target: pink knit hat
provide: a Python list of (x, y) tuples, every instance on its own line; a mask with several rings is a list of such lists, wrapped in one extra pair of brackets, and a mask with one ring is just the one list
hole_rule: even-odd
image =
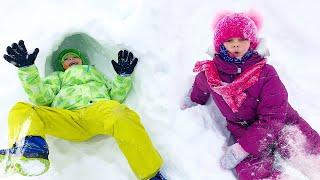
[(217, 17), (213, 25), (214, 37), (214, 47), (216, 52), (219, 52), (221, 44), (227, 40), (235, 37), (248, 39), (251, 43), (251, 49), (255, 49), (259, 43), (257, 35), (261, 27), (262, 20), (261, 17), (255, 12), (251, 11), (249, 12), (244, 13), (224, 12), (220, 13)]

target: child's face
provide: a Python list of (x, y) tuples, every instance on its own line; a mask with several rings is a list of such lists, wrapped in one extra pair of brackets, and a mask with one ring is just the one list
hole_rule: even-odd
[(74, 65), (80, 65), (82, 64), (82, 60), (80, 58), (73, 55), (69, 55), (66, 57), (65, 58), (63, 62), (63, 66), (65, 70)]
[(248, 39), (238, 38), (231, 38), (223, 43), (223, 44), (226, 48), (232, 57), (241, 58), (242, 58), (249, 49), (250, 47), (250, 41)]

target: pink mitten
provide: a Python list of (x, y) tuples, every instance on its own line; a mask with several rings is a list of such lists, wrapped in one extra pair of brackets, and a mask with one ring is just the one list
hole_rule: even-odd
[(220, 161), (222, 168), (227, 169), (231, 169), (233, 168), (249, 155), (249, 153), (244, 150), (239, 143), (237, 143), (233, 145), (228, 147), (225, 153), (221, 159)]

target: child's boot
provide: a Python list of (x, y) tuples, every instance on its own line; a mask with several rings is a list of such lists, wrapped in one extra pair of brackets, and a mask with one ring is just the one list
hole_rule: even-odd
[(23, 144), (20, 148), (19, 145), (15, 145), (10, 149), (0, 150), (0, 163), (5, 169), (6, 172), (13, 172), (11, 171), (17, 172), (25, 176), (37, 176), (42, 174), (46, 172), (49, 168), (50, 163), (48, 159), (49, 152), (47, 143), (42, 137), (36, 136), (27, 136), (24, 140)]
[(1, 173), (5, 173), (12, 172), (8, 169), (10, 169), (10, 157), (12, 153), (13, 155), (16, 149), (15, 143), (12, 148), (8, 149), (1, 149), (0, 152), (0, 171)]
[(160, 172), (160, 170), (155, 176), (150, 179), (151, 180), (166, 180), (162, 175)]

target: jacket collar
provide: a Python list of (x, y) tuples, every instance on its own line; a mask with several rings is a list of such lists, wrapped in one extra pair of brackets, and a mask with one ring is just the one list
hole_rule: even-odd
[(218, 71), (221, 71), (227, 74), (235, 74), (233, 75), (239, 74), (249, 67), (263, 60), (264, 58), (258, 54), (253, 54), (251, 58), (247, 60), (244, 64), (237, 64), (229, 63), (221, 59), (218, 54), (215, 54), (214, 58), (213, 60), (215, 64)]

